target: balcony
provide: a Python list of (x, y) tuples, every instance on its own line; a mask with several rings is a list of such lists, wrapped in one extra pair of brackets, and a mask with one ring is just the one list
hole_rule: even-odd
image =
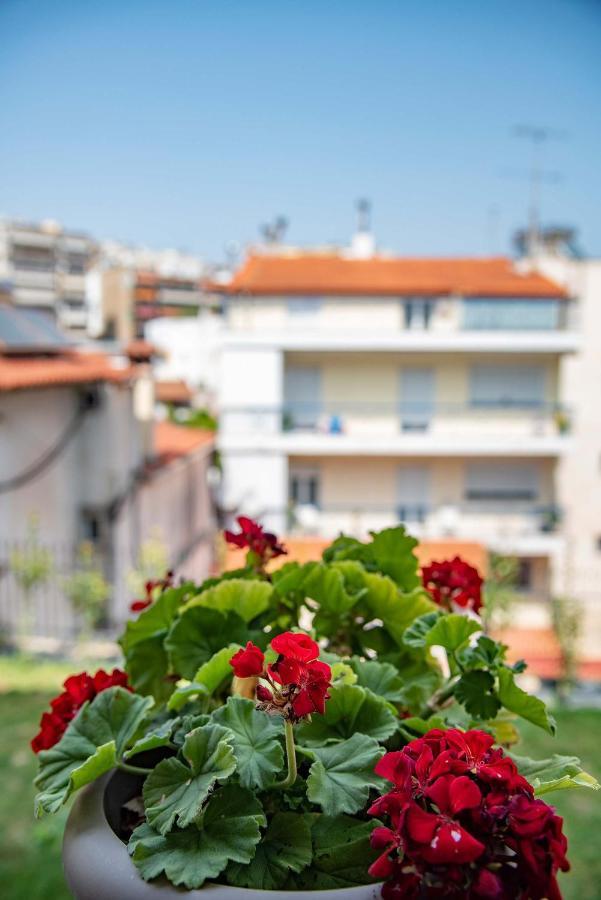
[(417, 455), (440, 456), (530, 456), (559, 455), (569, 444), (570, 412), (558, 404), (522, 405), (518, 404), (468, 405), (455, 403), (439, 404), (406, 404), (342, 402), (323, 404), (297, 401), (280, 407), (223, 408), (221, 419), (221, 446), (225, 449), (269, 449), (297, 455), (345, 455), (406, 456)]
[(496, 552), (512, 555), (531, 556), (545, 556), (558, 552), (563, 544), (559, 529), (561, 513), (558, 507), (499, 501), (495, 503), (471, 503), (430, 506), (403, 505), (379, 507), (368, 504), (331, 505), (324, 507), (290, 505), (288, 512), (288, 530), (290, 534), (334, 537), (341, 532), (362, 538), (373, 530), (377, 530), (403, 522), (417, 538), (431, 540), (455, 539), (481, 542)]

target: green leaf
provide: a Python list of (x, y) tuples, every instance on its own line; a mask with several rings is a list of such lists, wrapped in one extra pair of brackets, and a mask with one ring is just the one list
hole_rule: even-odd
[(380, 571), (392, 578), (403, 591), (410, 591), (421, 583), (418, 573), (418, 561), (413, 551), (418, 544), (417, 540), (407, 534), (404, 526), (400, 525), (372, 533), (371, 549), (373, 557)]
[(302, 885), (309, 890), (324, 890), (345, 889), (371, 882), (368, 870), (380, 852), (370, 847), (370, 836), (373, 829), (379, 823), (375, 820), (367, 822), (345, 815), (331, 817), (320, 815), (316, 819), (312, 829), (314, 852), (312, 864), (302, 875)]
[[(410, 717), (402, 720), (400, 725), (400, 729), (403, 733), (412, 732), (422, 735), (433, 729), (440, 729), (444, 730), (448, 727), (444, 717), (437, 715), (433, 715), (427, 719), (417, 716)], [(409, 734), (407, 739), (412, 740), (414, 735)]]
[(400, 675), (403, 685), (402, 695), (399, 702), (412, 713), (421, 710), (440, 686), (442, 681), (442, 674), (439, 668), (427, 667), (413, 674), (409, 671), (406, 675), (402, 669)]
[(180, 607), (181, 602), (190, 591), (192, 585), (188, 584), (178, 588), (173, 588), (166, 591), (149, 607), (138, 615), (138, 617), (127, 622), (125, 631), (119, 642), (126, 655), (136, 644), (151, 638), (161, 637), (166, 634)]
[(245, 623), (249, 623), (263, 612), (268, 609), (273, 593), (273, 588), (268, 582), (258, 580), (230, 579), (204, 591), (191, 599), (184, 608), (184, 611), (197, 606), (205, 607), (225, 613), (229, 611), (237, 613)]
[(331, 687), (330, 698), (326, 704), (325, 716), (314, 716), (311, 722), (304, 723), (298, 727), (298, 740), (300, 744), (310, 747), (320, 746), (330, 742), (348, 739), (357, 732), (362, 735), (366, 735), (380, 741), (386, 741), (396, 730), (398, 721), (387, 702), (371, 693), (368, 689), (355, 685), (341, 685)]
[(190, 592), (190, 584), (167, 590), (147, 609), (142, 612), (136, 619), (128, 621), (125, 632), (120, 641), (125, 657), (125, 667), (132, 685), (138, 693), (152, 695), (159, 703), (167, 698), (173, 690), (173, 685), (166, 680), (168, 671), (168, 660), (164, 645), (164, 640), (185, 596)]
[(284, 762), (284, 755), (281, 743), (283, 735), (283, 720), (279, 717), (271, 717), (267, 713), (256, 710), (254, 702), (240, 697), (230, 697), (226, 705), (216, 710), (211, 719), (230, 730), (233, 736), (232, 740), (234, 753), (237, 761), (237, 774), (243, 786), (257, 790), (265, 789), (272, 783), (276, 774), (282, 769)]
[(145, 698), (119, 687), (113, 687), (102, 692), (90, 703), (83, 706), (77, 715), (70, 723), (60, 742), (53, 747), (38, 754), (39, 772), (35, 780), (35, 785), (41, 789), (35, 800), (36, 815), (40, 816), (44, 812), (55, 813), (66, 801), (73, 791), (99, 777), (113, 767), (135, 735), (146, 713), (153, 703), (152, 698)]
[(199, 817), (196, 824), (182, 831), (174, 831), (164, 836), (159, 835), (146, 823), (138, 827), (132, 835), (128, 848), (141, 875), (146, 880), (151, 880), (163, 873), (175, 885), (184, 885), (187, 889), (200, 888), (206, 880), (217, 878), (230, 861), (246, 864), (251, 860), (261, 836), (260, 827), (266, 824), (261, 805), (252, 793), (234, 785), (226, 785), (213, 795)]
[(289, 812), (278, 812), (273, 817), (266, 832), (259, 843), (254, 857), (246, 867), (236, 863), (231, 863), (226, 871), (227, 882), (231, 885), (266, 891), (272, 891), (283, 887), (291, 871), (297, 873), (306, 868), (312, 861), (312, 850), (311, 827), (305, 815)]
[(222, 612), (202, 606), (192, 606), (187, 608), (173, 624), (165, 641), (165, 648), (168, 653), (171, 671), (178, 673), (182, 678), (192, 679), (200, 666), (210, 660), (218, 650), (231, 643), (241, 645), (245, 644), (249, 636), (248, 628), (239, 615), (231, 611)]
[(507, 646), (499, 642), (493, 640), (489, 637), (485, 635), (480, 635), (475, 646), (467, 648), (462, 652), (461, 656), (462, 666), (469, 668), (478, 668), (483, 666), (488, 668), (495, 669), (503, 662), (507, 650)]
[(548, 712), (544, 703), (536, 697), (528, 694), (515, 684), (514, 674), (510, 669), (503, 667), (498, 670), (498, 687), (497, 694), (499, 699), (504, 707), (545, 730), (550, 734), (554, 734), (556, 729), (555, 720)]
[(172, 719), (162, 723), (139, 739), (124, 755), (124, 759), (129, 759), (140, 753), (166, 746), (171, 743), (171, 735), (176, 725), (176, 721)]
[(173, 690), (173, 683), (168, 680), (168, 657), (164, 647), (165, 635), (153, 637), (138, 642), (129, 649), (125, 657), (126, 663), (125, 667), (131, 684), (139, 694), (150, 695), (159, 703), (163, 702), (168, 699)]
[(148, 824), (163, 836), (171, 830), (175, 822), (182, 828), (191, 824), (199, 815), (206, 797), (217, 782), (224, 781), (236, 770), (236, 761), (232, 750), (230, 733), (219, 725), (207, 724), (196, 729), (189, 733), (183, 745), (183, 754), (189, 766), (174, 757), (160, 761), (144, 782), (143, 795)]
[(418, 562), (413, 550), (418, 542), (407, 534), (403, 525), (371, 533), (371, 542), (365, 543), (343, 534), (331, 544), (323, 553), (324, 562), (358, 561), (369, 571), (378, 570), (382, 573), (391, 577), (395, 583), (405, 591), (411, 591), (421, 583), (417, 570)]
[(194, 697), (199, 695), (210, 696), (222, 685), (224, 681), (232, 676), (233, 672), (230, 661), (235, 652), (240, 649), (240, 644), (231, 644), (217, 652), (206, 662), (200, 667), (189, 684), (178, 686), (170, 698), (167, 705), (169, 710), (179, 710)]
[(304, 582), (308, 575), (316, 564), (312, 562), (302, 565), (296, 562), (290, 562), (285, 564), (271, 574), (272, 582), (274, 589), (278, 595), (284, 596), (302, 591)]
[(389, 633), (399, 647), (404, 647), (403, 638), (406, 630), (416, 618), (434, 610), (434, 604), (423, 589), (417, 588), (409, 593), (402, 593), (394, 581), (387, 576), (371, 573), (365, 573), (364, 577), (366, 586), (368, 590), (362, 601), (374, 618), (381, 620)]
[(465, 615), (457, 614), (447, 614), (439, 618), (434, 624), (425, 637), (425, 646), (441, 646), (451, 652), (457, 651), (467, 643), (471, 635), (482, 630), (481, 624)]
[(532, 785), (537, 796), (541, 796), (549, 792), (567, 789), (584, 788), (599, 790), (600, 786), (598, 780), (583, 770), (577, 757), (564, 756), (556, 754), (549, 758), (537, 760), (512, 754), (511, 755), (520, 772)]
[(455, 698), (463, 704), (467, 712), (476, 719), (494, 719), (500, 708), (500, 703), (494, 693), (495, 678), (488, 672), (483, 670), (475, 670), (463, 674), (456, 685), (454, 691)]
[(443, 614), (439, 611), (433, 611), (425, 614), (416, 619), (403, 635), (403, 643), (413, 648), (422, 648), (426, 647), (426, 639), (430, 631), (434, 625)]
[(342, 572), (333, 567), (322, 564), (316, 564), (305, 579), (303, 587), (307, 596), (317, 602), (319, 606), (314, 619), (314, 626), (318, 633), (328, 635), (335, 633), (340, 627), (342, 619), (355, 605), (364, 591), (349, 593), (345, 588), (344, 578)]
[(357, 682), (360, 686), (368, 688), (373, 694), (394, 703), (400, 701), (403, 695), (403, 682), (396, 668), (389, 663), (383, 663), (371, 660), (362, 660), (356, 656), (350, 660), (350, 664), (357, 677)]
[(343, 813), (355, 813), (364, 807), (367, 801), (370, 789), (379, 789), (385, 784), (384, 780), (374, 774), (374, 767), (384, 752), (376, 740), (363, 734), (356, 733), (349, 739), (333, 745), (313, 749), (312, 754), (318, 759), (312, 764), (307, 781), (307, 796), (310, 801), (320, 806), (326, 815), (333, 816)]

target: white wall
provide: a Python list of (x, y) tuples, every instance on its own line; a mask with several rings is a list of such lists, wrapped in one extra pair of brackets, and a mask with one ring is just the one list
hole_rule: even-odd
[(222, 504), (226, 510), (236, 515), (243, 514), (259, 518), (267, 528), (280, 534), (286, 531), (286, 512), (288, 496), (288, 462), (285, 454), (257, 453), (234, 453), (224, 452), (222, 456), (223, 476)]
[(145, 337), (165, 354), (164, 358), (157, 359), (154, 368), (157, 380), (170, 380), (183, 379), (192, 387), (203, 387), (212, 392), (218, 389), (219, 362), (223, 322), (222, 317), (202, 310), (197, 317), (165, 317), (152, 320), (145, 325)]
[(565, 512), (566, 552), (562, 567), (554, 576), (555, 591), (577, 597), (585, 606), (586, 616), (583, 632), (583, 652), (598, 657), (601, 640), (601, 483), (601, 260), (571, 260), (554, 258), (538, 261), (545, 272), (566, 284), (578, 297), (578, 323), (581, 341), (580, 352), (563, 360), (561, 375), (561, 394), (563, 401), (574, 410), (572, 442), (573, 451), (561, 461), (558, 481), (561, 504)]

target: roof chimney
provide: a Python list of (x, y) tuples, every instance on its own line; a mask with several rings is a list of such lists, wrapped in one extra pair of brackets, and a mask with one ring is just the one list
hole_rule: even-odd
[(359, 199), (356, 205), (357, 213), (357, 229), (351, 240), (350, 255), (355, 258), (360, 259), (368, 259), (375, 255), (375, 240), (371, 230), (371, 203), (366, 199)]

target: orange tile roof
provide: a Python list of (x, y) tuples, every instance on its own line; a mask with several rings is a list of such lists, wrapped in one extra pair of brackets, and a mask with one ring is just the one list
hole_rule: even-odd
[(155, 395), (157, 400), (162, 403), (186, 404), (190, 404), (194, 394), (184, 380), (162, 380), (155, 382)]
[(54, 356), (0, 356), (0, 392), (82, 384), (102, 381), (117, 383), (128, 381), (132, 374), (131, 368), (119, 369), (114, 367), (109, 358), (103, 354), (79, 353), (74, 351)]
[(509, 258), (392, 258), (378, 256), (361, 260), (348, 258), (338, 254), (300, 253), (284, 255), (251, 254), (227, 286), (212, 285), (212, 290), (230, 294), (267, 295), (290, 294), (311, 295), (415, 295), (438, 296), (450, 295), (501, 297), (566, 297), (565, 291), (556, 283), (537, 273), (520, 273)]
[(213, 447), (215, 440), (215, 433), (212, 431), (184, 426), (165, 421), (154, 423), (154, 445), (158, 464), (165, 464), (178, 458), (189, 455), (201, 447)]
[(132, 361), (139, 362), (149, 361), (154, 356), (160, 356), (164, 355), (151, 343), (143, 339), (133, 339), (125, 346), (125, 353)]

